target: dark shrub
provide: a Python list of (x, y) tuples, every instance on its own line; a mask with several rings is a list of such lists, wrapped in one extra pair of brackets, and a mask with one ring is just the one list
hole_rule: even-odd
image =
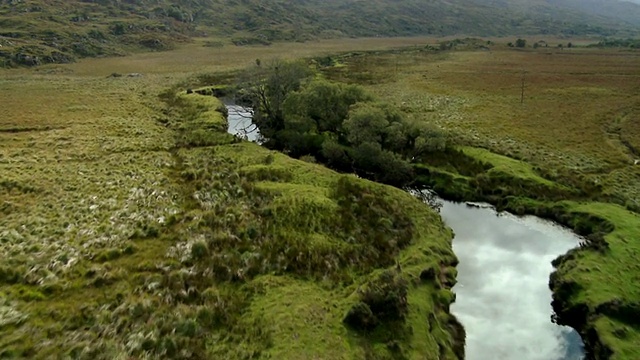
[(378, 278), (371, 282), (361, 294), (361, 298), (364, 303), (368, 305), (374, 315), (379, 319), (384, 321), (403, 320), (408, 310), (407, 303), (407, 296), (408, 284), (406, 280), (392, 270), (387, 270), (381, 274)]
[(362, 302), (359, 302), (350, 309), (343, 321), (346, 324), (357, 330), (369, 330), (375, 328), (378, 324), (379, 321), (373, 313), (368, 305)]

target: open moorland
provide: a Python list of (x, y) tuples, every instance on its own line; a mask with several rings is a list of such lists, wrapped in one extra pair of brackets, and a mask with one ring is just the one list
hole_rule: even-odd
[(452, 235), (434, 212), (401, 190), (336, 173), (316, 164), (296, 160), (226, 135), (223, 103), (213, 98), (185, 94), (188, 87), (233, 83), (234, 72), (272, 58), (315, 58), (327, 78), (365, 85), (369, 91), (404, 111), (411, 119), (432, 123), (445, 130), (455, 152), (424, 160), (425, 183), (456, 199), (491, 201), (513, 211), (551, 217), (595, 238), (593, 243), (556, 261), (559, 269), (552, 281), (559, 321), (575, 326), (603, 358), (630, 359), (640, 358), (638, 266), (640, 167), (633, 162), (640, 157), (640, 52), (630, 50), (585, 48), (586, 42), (548, 39), (548, 47), (517, 49), (505, 46), (507, 40), (455, 41), (443, 51), (436, 40), (421, 38), (338, 40), (242, 47), (209, 47), (209, 39), (199, 39), (170, 51), (0, 71), (0, 336), (0, 358), (309, 358), (417, 358), (432, 353), (434, 359), (460, 357), (461, 329), (448, 313), (456, 261), (450, 245)]
[(52, 63), (69, 63), (85, 57), (118, 56), (137, 51), (153, 51), (173, 49), (195, 37), (209, 36), (208, 46), (218, 48), (230, 43), (237, 45), (268, 45), (275, 41), (301, 42), (320, 39), (348, 37), (363, 37), (471, 34), (494, 36), (517, 34), (557, 34), (571, 36), (637, 36), (640, 23), (640, 6), (626, 2), (557, 0), (552, 3), (542, 0), (512, 0), (498, 4), (484, 0), (406, 0), (401, 3), (375, 0), (365, 2), (338, 0), (331, 1), (285, 2), (274, 0), (250, 0), (242, 1), (220, 0), (133, 0), (129, 1), (111, 0), (88, 1), (74, 0), (1, 0), (0, 5), (0, 67), (33, 66)]
[(450, 246), (451, 234), (434, 211), (401, 190), (338, 174), (319, 165), (294, 160), (250, 143), (242, 143), (226, 133), (225, 109), (218, 99), (185, 94), (184, 87), (201, 83), (204, 75), (231, 71), (279, 54), (295, 57), (318, 55), (355, 48), (376, 49), (402, 45), (410, 40), (373, 39), (357, 42), (350, 40), (318, 43), (316, 48), (300, 44), (222, 50), (191, 45), (173, 52), (136, 55), (129, 58), (94, 59), (75, 64), (3, 71), (0, 83), (0, 243), (0, 357), (44, 359), (214, 358), (237, 359), (262, 358), (387, 358), (395, 352), (412, 359), (426, 353), (455, 359), (460, 354), (463, 335), (455, 319), (448, 314), (456, 260)]
[[(499, 46), (483, 47), (477, 51), (434, 52), (420, 50), (362, 56), (350, 56), (346, 62), (349, 66), (336, 69), (331, 76), (344, 81), (370, 84), (369, 88), (413, 116), (432, 122), (449, 131), (459, 144), (477, 146), (533, 165), (541, 176), (561, 182), (576, 178), (602, 187), (602, 196), (632, 208), (640, 207), (640, 167), (635, 163), (640, 157), (640, 52), (622, 49), (558, 48), (558, 44), (566, 45), (567, 41), (552, 40), (547, 47), (524, 50)], [(473, 46), (457, 45), (462, 49)]]

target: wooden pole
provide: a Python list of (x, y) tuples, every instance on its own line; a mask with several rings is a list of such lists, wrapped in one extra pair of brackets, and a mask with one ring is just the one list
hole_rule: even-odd
[(525, 75), (526, 73), (523, 69), (522, 74), (521, 91), (521, 104), (525, 103), (524, 102), (524, 98), (525, 84)]

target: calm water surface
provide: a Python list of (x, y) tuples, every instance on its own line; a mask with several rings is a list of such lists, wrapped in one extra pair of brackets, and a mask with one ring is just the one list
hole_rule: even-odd
[(582, 340), (573, 329), (551, 323), (552, 308), (550, 304), (552, 299), (548, 286), (549, 276), (553, 270), (551, 260), (577, 246), (580, 239), (570, 231), (550, 222), (534, 217), (517, 217), (510, 214), (497, 214), (492, 208), (479, 208), (445, 201), (441, 213), (444, 220), (454, 231), (453, 248), (460, 261), (458, 268), (458, 282), (453, 289), (456, 294), (456, 300), (451, 309), (466, 329), (466, 359), (471, 360), (583, 360)]
[(246, 138), (247, 140), (257, 142), (259, 138), (259, 132), (255, 125), (252, 122), (250, 108), (246, 108), (238, 105), (231, 104), (227, 104), (226, 107), (228, 111), (228, 126), (229, 124), (228, 132), (234, 135)]

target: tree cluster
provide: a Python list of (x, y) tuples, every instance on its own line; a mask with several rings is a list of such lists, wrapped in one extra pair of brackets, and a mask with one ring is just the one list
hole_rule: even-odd
[(526, 48), (526, 40), (524, 39), (518, 38), (515, 43), (509, 42), (507, 45), (510, 47)]
[(360, 176), (396, 186), (408, 185), (414, 178), (411, 162), (433, 151), (443, 150), (445, 146), (445, 137), (443, 133), (427, 123), (410, 121), (397, 108), (378, 101), (360, 86), (332, 82), (315, 77), (304, 63), (275, 62), (266, 66), (257, 62), (257, 69), (252, 70), (241, 85), (241, 99), (253, 109), (253, 119), (264, 138), (264, 145), (287, 153), (293, 157), (312, 156), (317, 160), (337, 170), (356, 173)]

